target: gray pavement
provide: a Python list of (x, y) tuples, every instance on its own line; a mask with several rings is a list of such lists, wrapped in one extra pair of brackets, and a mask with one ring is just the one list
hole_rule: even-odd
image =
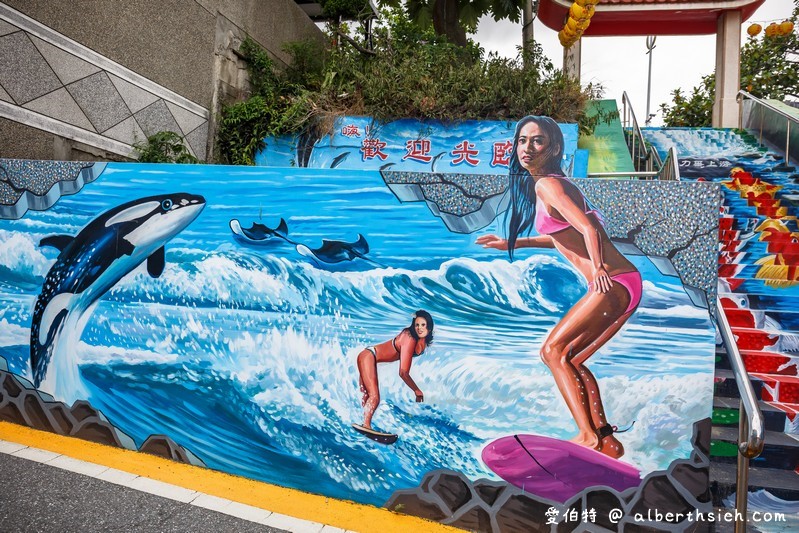
[(0, 453), (0, 533), (32, 532), (105, 532), (114, 531), (137, 532), (203, 532), (280, 533), (284, 531), (189, 504), (179, 502), (26, 459)]

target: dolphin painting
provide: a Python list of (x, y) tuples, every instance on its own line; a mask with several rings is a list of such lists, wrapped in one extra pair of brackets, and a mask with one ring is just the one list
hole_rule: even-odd
[[(183, 193), (176, 193), (142, 198), (118, 206), (98, 216), (73, 237), (68, 235), (52, 235), (41, 240), (40, 246), (53, 246), (61, 252), (47, 274), (41, 292), (36, 301), (31, 328), (30, 359), (34, 382), (37, 387), (45, 380), (51, 360), (64, 356), (75, 347), (58, 347), (62, 337), (67, 337), (76, 343), (90, 314), (86, 312), (115, 284), (146, 260), (148, 273), (153, 277), (159, 277), (165, 269), (165, 244), (190, 224), (200, 214), (206, 203), (202, 196)], [(64, 395), (58, 384), (71, 379), (75, 385), (76, 367), (66, 369), (63, 362), (58, 365), (58, 372), (73, 373), (70, 378), (55, 375), (53, 384), (48, 381), (47, 391)]]
[(237, 219), (230, 220), (229, 225), (232, 232), (236, 239), (249, 244), (266, 244), (275, 242), (275, 237), (282, 239), (292, 244), (296, 244), (287, 237), (288, 229), (286, 221), (281, 217), (280, 222), (276, 228), (270, 228), (265, 225), (256, 222), (252, 224), (250, 228), (243, 228)]
[(322, 239), (322, 247), (312, 249), (302, 244), (297, 244), (296, 248), (299, 253), (304, 256), (309, 257), (320, 263), (333, 264), (349, 261), (359, 258), (377, 266), (385, 268), (385, 266), (365, 256), (369, 251), (369, 246), (364, 236), (358, 233), (358, 239), (354, 242), (350, 243), (343, 241)]

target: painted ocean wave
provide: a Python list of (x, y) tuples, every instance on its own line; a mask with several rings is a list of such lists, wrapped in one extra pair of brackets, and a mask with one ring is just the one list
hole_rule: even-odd
[[(441, 315), (470, 321), (473, 314), (480, 313), (489, 321), (523, 320), (528, 316), (562, 314), (585, 293), (585, 280), (570, 266), (551, 256), (537, 255), (511, 263), (503, 259), (483, 261), (468, 258), (450, 259), (434, 270), (411, 270), (399, 268), (377, 268), (364, 272), (329, 272), (286, 258), (225, 251), (218, 253), (182, 247), (168, 248), (165, 272), (158, 278), (151, 278), (143, 265), (121, 280), (105, 298), (121, 302), (150, 302), (192, 306), (222, 306), (236, 309), (288, 313), (345, 310), (357, 318), (359, 309), (368, 310), (368, 316), (378, 316), (398, 308), (427, 307)], [(5, 281), (18, 280), (25, 289), (40, 285), (57, 252), (37, 248), (39, 236), (0, 231), (1, 249), (15, 252), (0, 252), (0, 269), (6, 272)], [(669, 317), (679, 316), (703, 320), (707, 312), (686, 305), (682, 295), (645, 282), (644, 300), (639, 313), (649, 308), (668, 309)]]
[[(348, 427), (362, 417), (353, 358), (358, 352), (336, 338), (323, 341), (296, 330), (274, 328), (259, 334), (245, 333), (230, 342), (234, 358), (222, 354), (172, 362), (144, 353), (146, 361), (135, 361), (142, 353), (124, 353), (111, 347), (91, 348), (94, 360), (81, 367), (92, 396), (103, 412), (139, 441), (151, 433), (154, 420), (213, 467), (299, 488), (317, 487), (320, 494), (332, 493), (368, 503), (382, 504), (396, 486), (414, 486), (426, 472), (439, 468), (455, 468), (474, 478), (493, 476), (480, 461), (481, 444), (511, 432), (537, 433), (569, 439), (576, 430), (546, 368), (535, 357), (513, 362), (500, 357), (438, 356), (417, 361), (413, 371), (426, 395), (426, 404), (416, 404), (394, 368), (381, 368), (381, 390), (384, 400), (374, 419), (378, 426), (399, 433), (400, 441), (391, 449), (361, 439)], [(628, 451), (625, 459), (646, 472), (667, 467), (674, 453), (690, 454), (690, 422), (708, 415), (706, 406), (681, 400), (698, 391), (712, 390), (712, 380), (703, 376), (641, 376), (637, 378), (618, 376), (600, 380), (609, 418), (622, 426), (634, 420), (619, 420), (620, 413), (637, 413), (635, 427), (622, 438)], [(664, 443), (676, 433), (686, 434), (686, 439), (664, 448)]]

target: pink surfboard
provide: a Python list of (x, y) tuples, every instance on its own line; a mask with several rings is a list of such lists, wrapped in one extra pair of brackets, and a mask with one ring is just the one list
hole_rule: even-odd
[(536, 435), (514, 435), (501, 438), (483, 448), (482, 457), (485, 464), (502, 479), (523, 490), (540, 497), (563, 503), (586, 488), (597, 486), (607, 486), (619, 491), (638, 486), (641, 482), (640, 473), (635, 467), (591, 449), (567, 441)]

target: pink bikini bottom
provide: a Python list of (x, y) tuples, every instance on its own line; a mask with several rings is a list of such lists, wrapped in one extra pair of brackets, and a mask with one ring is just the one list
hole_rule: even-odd
[[(623, 286), (628, 292), (630, 296), (630, 301), (626, 310), (625, 309), (625, 314), (632, 312), (640, 303), (642, 295), (642, 279), (640, 273), (637, 271), (631, 271), (611, 276), (610, 279)], [(594, 282), (589, 282), (588, 287), (589, 291), (592, 291), (594, 287)]]

